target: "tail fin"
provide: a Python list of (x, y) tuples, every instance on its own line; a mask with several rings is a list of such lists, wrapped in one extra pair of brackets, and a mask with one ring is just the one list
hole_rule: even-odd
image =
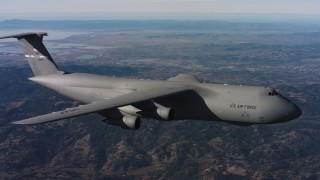
[(24, 51), (25, 55), (25, 57), (27, 57), (29, 64), (30, 65), (34, 75), (37, 76), (51, 74), (55, 74), (59, 72), (59, 70), (48, 51), (44, 45), (42, 41), (43, 40), (43, 36), (47, 36), (47, 33), (43, 32), (39, 33), (27, 33), (19, 34), (8, 36), (0, 37), (0, 39), (11, 38), (17, 38), (20, 43), (20, 44)]

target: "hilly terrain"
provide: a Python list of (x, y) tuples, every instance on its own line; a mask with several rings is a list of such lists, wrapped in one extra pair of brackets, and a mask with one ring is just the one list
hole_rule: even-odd
[[(285, 25), (264, 24), (252, 26), (248, 24), (229, 24), (225, 22), (194, 22), (138, 22), (116, 21), (110, 29), (107, 22), (79, 22), (83, 28), (77, 34), (63, 38), (44, 41), (60, 68), (69, 72), (83, 72), (132, 78), (157, 79), (166, 79), (180, 73), (194, 73), (204, 82), (269, 86), (276, 89), (301, 107), (303, 114), (300, 118), (286, 123), (267, 125), (238, 126), (222, 122), (187, 120), (169, 122), (143, 119), (140, 130), (127, 130), (105, 124), (102, 117), (95, 114), (47, 124), (22, 126), (9, 124), (11, 122), (79, 105), (79, 103), (61, 96), (27, 80), (32, 73), (17, 42), (0, 42), (0, 179), (240, 179), (319, 179), (320, 175), (320, 112), (319, 107), (320, 101), (319, 88), (320, 44), (316, 41), (320, 31), (311, 26), (312, 32), (303, 30), (302, 26), (295, 32), (293, 26)], [(24, 21), (23, 26), (28, 31), (37, 28), (45, 29), (55, 25), (60, 33), (65, 32), (70, 33), (70, 27), (63, 28), (64, 22), (33, 22)], [(4, 26), (12, 32), (22, 23), (9, 22), (0, 22), (0, 27)], [(256, 33), (252, 35), (252, 27), (256, 27)], [(214, 30), (215, 23), (222, 29)], [(102, 25), (91, 27), (92, 23)]]

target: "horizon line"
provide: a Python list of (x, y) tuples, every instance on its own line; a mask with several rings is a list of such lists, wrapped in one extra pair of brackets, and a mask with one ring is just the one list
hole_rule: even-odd
[(175, 13), (147, 13), (139, 12), (117, 13), (119, 12), (113, 13), (96, 12), (94, 13), (77, 13), (73, 12), (71, 13), (58, 13), (60, 14), (52, 13), (17, 13), (13, 14), (7, 13), (0, 13), (0, 21), (11, 20), (187, 20), (185, 21), (192, 20), (213, 20), (222, 21), (251, 22), (251, 21), (255, 22), (260, 21), (264, 22), (269, 21), (278, 21), (276, 22), (288, 21), (292, 22), (297, 21), (301, 22), (306, 21), (310, 22), (311, 21), (320, 20), (320, 14), (288, 13), (256, 13), (252, 12), (246, 13), (233, 13), (235, 12), (229, 13), (187, 13), (187, 14), (179, 12)]

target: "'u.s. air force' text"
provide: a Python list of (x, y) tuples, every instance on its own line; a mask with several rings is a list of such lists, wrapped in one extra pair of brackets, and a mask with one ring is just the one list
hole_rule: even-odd
[(231, 103), (230, 106), (230, 108), (234, 108), (249, 109), (256, 110), (257, 108), (257, 106), (252, 105), (238, 104)]

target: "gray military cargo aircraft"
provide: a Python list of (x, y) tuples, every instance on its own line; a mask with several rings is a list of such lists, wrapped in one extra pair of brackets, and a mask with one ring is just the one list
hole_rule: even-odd
[(63, 95), (82, 103), (82, 105), (51, 113), (14, 122), (12, 124), (34, 124), (45, 123), (92, 113), (97, 113), (105, 117), (103, 121), (111, 125), (115, 125), (127, 129), (139, 129), (142, 118), (150, 118), (160, 120), (182, 120), (187, 119), (202, 120), (223, 121), (239, 125), (279, 123), (297, 118), (301, 115), (301, 111), (299, 107), (277, 92), (270, 88), (250, 86), (243, 86), (220, 84), (200, 83), (194, 75), (186, 74), (180, 74), (166, 80), (145, 80), (118, 78), (92, 74), (80, 73), (69, 73), (59, 70), (53, 59), (42, 42), (47, 33), (42, 32), (38, 33), (25, 33), (2, 37), (0, 39), (9, 38), (17, 38), (24, 50), (25, 56), (28, 60), (34, 75), (30, 80)]

